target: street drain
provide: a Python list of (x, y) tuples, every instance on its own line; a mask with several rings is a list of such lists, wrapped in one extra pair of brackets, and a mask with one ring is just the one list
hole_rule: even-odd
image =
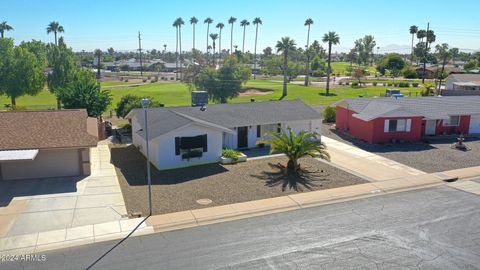
[(212, 200), (207, 198), (203, 198), (205, 199), (200, 199), (196, 201), (197, 203), (203, 205), (207, 205), (212, 203)]

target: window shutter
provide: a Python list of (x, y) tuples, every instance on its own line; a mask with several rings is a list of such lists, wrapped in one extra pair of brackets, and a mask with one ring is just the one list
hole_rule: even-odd
[(180, 137), (175, 137), (175, 155), (180, 155)]
[(207, 152), (208, 150), (208, 145), (207, 134), (206, 134), (202, 136), (203, 140), (203, 152)]
[(388, 132), (389, 130), (389, 120), (385, 120), (384, 128), (384, 132)]
[(406, 122), (406, 132), (410, 132), (411, 130), (411, 119), (407, 119)]

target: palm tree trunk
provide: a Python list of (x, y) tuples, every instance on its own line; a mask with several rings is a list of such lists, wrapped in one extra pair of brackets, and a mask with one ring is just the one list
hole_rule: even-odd
[[(178, 36), (179, 40), (179, 50), (180, 66), (180, 70), (182, 70), (183, 64), (181, 63), (183, 63), (181, 42), (181, 27), (180, 25), (178, 26), (179, 38)], [(183, 73), (180, 73), (180, 79), (183, 79)]]
[(413, 46), (414, 44), (414, 34), (412, 34), (411, 49), (411, 64), (413, 64), (414, 46)]
[(61, 110), (61, 102), (59, 98), (57, 96), (57, 109), (60, 110)]
[(307, 54), (306, 71), (305, 82), (305, 86), (308, 86), (309, 84), (310, 66), (310, 55), (308, 51), (309, 42), (310, 26), (311, 25), (308, 25), (307, 40)]
[(220, 28), (219, 33), (219, 48), (220, 60), (221, 58), (221, 46), (222, 32), (222, 28)]
[(254, 81), (256, 78), (256, 62), (257, 64), (256, 57), (257, 42), (258, 32), (258, 23), (256, 26), (255, 40), (254, 55), (254, 73), (253, 71), (254, 77)]
[(332, 45), (329, 41), (328, 61), (327, 74), (326, 92), (327, 97), (329, 95), (330, 83), (331, 64), (331, 49)]
[(193, 50), (195, 50), (195, 24), (193, 24)]
[(444, 70), (446, 63), (446, 58), (443, 59), (443, 60), (441, 72), (439, 81), (437, 95), (439, 95), (441, 91), (441, 85), (443, 77)]
[(57, 33), (55, 30), (54, 34), (55, 42), (55, 46), (57, 46)]
[(245, 40), (245, 36), (246, 26), (244, 26), (243, 35), (242, 51), (243, 54), (244, 52), (244, 48)]
[(207, 61), (207, 66), (209, 61), (208, 57), (208, 52), (209, 40), (209, 24), (207, 24), (207, 51), (206, 55), (207, 55), (206, 59)]
[(176, 28), (176, 71), (175, 76), (177, 81), (178, 79), (178, 68), (179, 68), (178, 64), (179, 60), (178, 51), (178, 25)]
[(4, 31), (0, 31), (0, 37), (3, 38), (4, 38)]
[(231, 25), (231, 45), (230, 54), (234, 53), (233, 52), (233, 22)]
[(286, 96), (287, 96), (287, 80), (288, 62), (288, 56), (286, 50), (284, 53), (284, 74), (283, 89), (282, 98)]

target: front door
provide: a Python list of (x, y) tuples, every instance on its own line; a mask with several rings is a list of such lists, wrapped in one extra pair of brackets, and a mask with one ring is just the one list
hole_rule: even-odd
[(425, 135), (435, 135), (436, 125), (436, 120), (426, 120), (425, 133)]
[(248, 146), (248, 127), (238, 127), (237, 129), (238, 139), (238, 143), (237, 148), (247, 148)]

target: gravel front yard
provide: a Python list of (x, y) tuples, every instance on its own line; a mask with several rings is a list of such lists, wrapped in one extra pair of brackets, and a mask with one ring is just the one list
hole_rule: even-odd
[[(271, 157), (230, 165), (211, 164), (173, 170), (159, 171), (152, 166), (152, 178), (153, 210), (154, 214), (160, 214), (235, 203), (281, 196), (304, 191), (326, 189), (363, 183), (367, 181), (330, 165), (311, 158), (303, 158), (300, 162), (305, 170), (311, 172), (298, 176), (284, 176), (275, 165), (279, 163), (286, 164), (287, 159), (283, 157)], [(134, 146), (112, 145), (111, 149), (112, 163), (115, 165), (126, 206), (128, 213), (138, 212), (147, 213), (148, 205), (146, 173), (146, 160)], [(213, 202), (205, 206), (196, 202), (200, 199), (209, 199)]]
[(362, 149), (385, 157), (406, 165), (428, 173), (438, 172), (475, 166), (480, 166), (480, 138), (467, 138), (465, 144), (472, 149), (469, 151), (461, 151), (450, 148), (455, 139), (436, 140), (430, 144), (421, 142), (415, 143), (393, 144), (384, 145), (374, 144), (369, 144), (353, 138), (340, 132), (330, 129), (328, 124), (324, 124), (322, 128), (322, 135), (349, 144), (354, 145)]

